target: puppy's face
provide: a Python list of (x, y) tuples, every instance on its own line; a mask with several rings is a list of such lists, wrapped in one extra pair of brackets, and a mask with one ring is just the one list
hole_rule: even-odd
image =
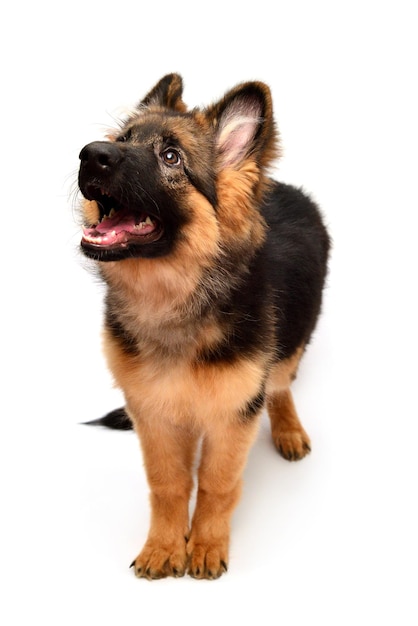
[(222, 230), (224, 251), (239, 244), (244, 249), (248, 248), (248, 233), (258, 228), (257, 224), (261, 219), (257, 209), (264, 178), (262, 172), (275, 155), (275, 134), (272, 116), (270, 91), (263, 83), (245, 83), (228, 92), (219, 102), (205, 109), (188, 111), (182, 100), (182, 82), (180, 76), (173, 74), (163, 77), (141, 102), (135, 112), (119, 131), (104, 141), (89, 143), (80, 153), (79, 187), (84, 197), (83, 210), (84, 225), (81, 246), (86, 255), (98, 261), (113, 261), (142, 257), (151, 258), (181, 254), (185, 265), (190, 257), (196, 263), (216, 252), (219, 235)]
[(129, 120), (117, 135), (108, 141), (93, 142), (84, 147), (80, 154), (79, 187), (85, 199), (83, 207), (84, 225), (81, 247), (86, 255), (101, 261), (112, 261), (135, 257), (155, 257), (169, 254), (181, 236), (182, 230), (191, 218), (188, 199), (191, 193), (196, 190), (214, 206), (216, 202), (213, 150), (211, 150), (211, 137), (206, 125), (190, 114), (172, 113), (145, 108)]

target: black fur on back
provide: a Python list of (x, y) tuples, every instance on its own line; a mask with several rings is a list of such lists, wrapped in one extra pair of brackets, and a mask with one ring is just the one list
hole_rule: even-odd
[(279, 354), (282, 359), (290, 356), (301, 345), (308, 342), (315, 327), (321, 306), (323, 288), (326, 276), (327, 262), (330, 246), (330, 239), (324, 226), (317, 205), (302, 191), (292, 186), (281, 183), (276, 183), (272, 192), (268, 197), (262, 209), (268, 227), (266, 244), (263, 250), (265, 269), (272, 292), (279, 330), (278, 343)]

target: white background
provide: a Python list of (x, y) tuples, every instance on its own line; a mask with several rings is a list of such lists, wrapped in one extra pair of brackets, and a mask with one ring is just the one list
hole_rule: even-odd
[[(252, 620), (257, 624), (418, 624), (417, 595), (417, 353), (417, 95), (417, 34), (412, 1), (217, 2), (206, 3), (101, 1), (64, 3), (41, 1), (4, 3), (1, 10), (1, 333), (2, 381), (0, 533), (1, 623), (11, 625), (28, 623), (57, 624), (236, 624)], [(242, 80), (261, 79), (271, 85), (284, 153), (275, 173), (280, 180), (304, 186), (320, 204), (335, 243), (322, 317), (294, 388), (299, 414), (313, 441), (313, 453), (301, 463), (289, 464), (276, 454), (270, 441), (266, 415), (248, 463), (242, 500), (234, 517), (229, 573), (216, 582), (196, 581), (188, 577), (152, 582), (136, 579), (128, 567), (145, 540), (148, 521), (148, 496), (138, 444), (133, 433), (115, 433), (77, 425), (122, 404), (119, 392), (114, 390), (101, 353), (102, 290), (88, 271), (77, 249), (80, 236), (77, 213), (76, 176), (80, 147), (101, 136), (121, 107), (136, 103), (166, 72), (181, 72), (185, 82), (185, 101), (191, 106), (208, 104)]]

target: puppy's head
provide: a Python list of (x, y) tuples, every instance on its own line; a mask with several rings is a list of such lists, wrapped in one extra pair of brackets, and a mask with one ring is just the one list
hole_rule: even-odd
[[(234, 213), (238, 224), (242, 224), (245, 210), (252, 212), (263, 187), (263, 171), (275, 154), (275, 137), (269, 88), (262, 83), (245, 83), (228, 92), (222, 100), (207, 109), (187, 111), (182, 99), (182, 81), (179, 75), (171, 74), (162, 78), (141, 102), (119, 131), (114, 133), (107, 141), (96, 141), (85, 146), (80, 152), (79, 187), (84, 197), (83, 208), (84, 225), (81, 246), (86, 255), (100, 261), (114, 261), (139, 257), (153, 258), (171, 255), (181, 246), (196, 245), (196, 237), (208, 238), (208, 245), (216, 247), (222, 228), (222, 211), (228, 224), (225, 229), (233, 230)], [(233, 207), (234, 188), (237, 196), (237, 206)]]

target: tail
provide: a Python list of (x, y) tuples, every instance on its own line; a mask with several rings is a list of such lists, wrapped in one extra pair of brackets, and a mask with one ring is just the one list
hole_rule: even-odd
[(102, 417), (91, 421), (85, 422), (82, 424), (96, 426), (96, 425), (105, 427), (117, 430), (133, 430), (133, 425), (124, 408), (121, 407), (108, 413)]

